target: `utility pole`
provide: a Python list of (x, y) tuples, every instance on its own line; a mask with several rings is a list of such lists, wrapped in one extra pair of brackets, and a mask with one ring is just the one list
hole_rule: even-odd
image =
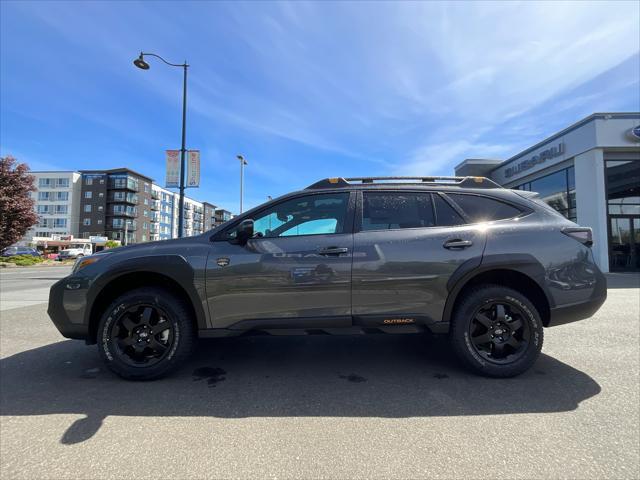
[(239, 213), (241, 214), (243, 211), (243, 174), (244, 166), (249, 164), (248, 163), (244, 158), (242, 155), (237, 155), (236, 157), (240, 162), (240, 209)]

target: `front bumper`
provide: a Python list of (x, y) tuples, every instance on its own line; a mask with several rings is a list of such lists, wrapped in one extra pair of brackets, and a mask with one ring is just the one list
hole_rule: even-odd
[(602, 305), (605, 301), (607, 297), (607, 285), (605, 276), (598, 270), (596, 270), (596, 283), (590, 296), (587, 300), (569, 305), (564, 305), (550, 309), (549, 327), (554, 326), (561, 325), (577, 321), (591, 317)]
[(88, 340), (89, 332), (89, 326), (85, 319), (87, 318), (86, 311), (86, 299), (89, 283), (86, 277), (71, 275), (55, 283), (50, 290), (48, 308), (47, 312), (56, 327), (62, 335), (68, 338)]

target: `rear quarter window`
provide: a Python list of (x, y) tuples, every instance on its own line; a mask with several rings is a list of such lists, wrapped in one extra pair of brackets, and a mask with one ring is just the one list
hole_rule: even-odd
[(454, 194), (448, 193), (447, 196), (453, 200), (466, 214), (471, 222), (475, 223), (498, 220), (513, 218), (521, 214), (521, 210), (513, 206), (495, 199), (479, 195), (463, 194)]

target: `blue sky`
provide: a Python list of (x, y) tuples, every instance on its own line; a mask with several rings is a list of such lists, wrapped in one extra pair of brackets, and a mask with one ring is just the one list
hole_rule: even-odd
[(245, 205), (252, 206), (325, 177), (410, 174), (425, 175), (452, 174), (454, 165), (468, 157), (506, 158), (595, 111), (640, 111), (640, 3), (518, 2), (489, 3), (383, 2), (278, 3), (258, 2), (1, 2), (0, 154), (12, 154), (36, 170), (130, 167), (164, 183), (164, 151), (180, 145), (181, 71), (152, 60), (149, 72), (136, 69), (131, 63), (140, 50), (155, 52), (176, 63), (188, 60), (190, 67), (187, 129), (187, 148), (202, 150), (202, 188), (187, 191), (190, 196), (237, 211), (239, 166), (235, 154), (247, 157)]

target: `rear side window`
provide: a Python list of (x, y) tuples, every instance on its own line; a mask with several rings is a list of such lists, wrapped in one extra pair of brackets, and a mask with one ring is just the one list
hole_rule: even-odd
[(411, 228), (431, 227), (435, 226), (431, 195), (427, 193), (379, 192), (363, 192), (363, 208), (362, 231)]
[(443, 199), (439, 195), (435, 194), (433, 196), (436, 215), (436, 222), (438, 226), (452, 226), (461, 225), (465, 223), (464, 219)]
[(522, 213), (519, 209), (497, 200), (482, 196), (476, 195), (454, 194), (446, 193), (465, 213), (469, 218), (472, 223), (505, 219), (512, 218), (517, 216)]

